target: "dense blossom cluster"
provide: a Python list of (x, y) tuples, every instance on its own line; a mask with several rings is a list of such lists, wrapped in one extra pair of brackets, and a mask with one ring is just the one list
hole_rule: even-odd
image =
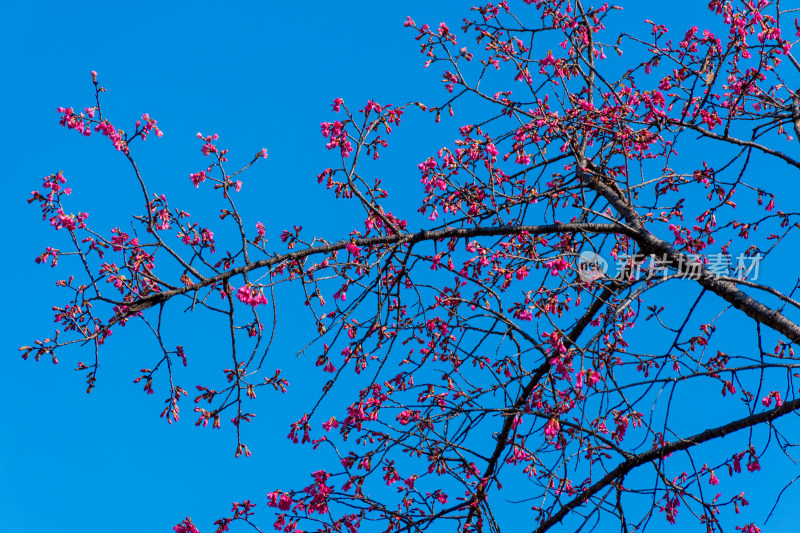
[[(125, 136), (125, 132), (116, 128), (109, 122), (101, 118), (100, 107), (86, 107), (83, 113), (77, 114), (73, 108), (58, 107), (57, 110), (62, 116), (59, 123), (68, 129), (73, 129), (88, 137), (92, 132), (92, 124), (94, 124), (94, 131), (101, 133), (111, 141), (117, 151), (129, 154), (129, 144), (133, 138), (139, 137), (144, 141), (151, 132), (158, 137), (163, 137), (163, 132), (157, 127), (157, 121), (146, 113), (142, 115), (141, 119), (136, 121), (134, 134), (130, 136)], [(93, 79), (99, 93), (105, 90), (97, 85), (97, 74), (93, 70)]]
[(238, 300), (246, 304), (254, 307), (258, 305), (265, 305), (269, 302), (263, 293), (263, 290), (248, 286), (241, 286), (236, 293)]
[[(237, 207), (243, 172), (269, 155), (264, 148), (234, 172), (222, 164), (235, 159), (214, 135), (198, 134), (204, 170), (188, 172), (190, 184), (220, 201), (219, 219), (202, 224), (159, 194), (147, 191), (143, 174), (134, 166), (144, 197), (142, 213), (133, 215), (134, 230), (88, 228), (88, 213), (69, 210), (70, 190), (62, 173), (49, 175), (29, 199), (64, 240), (45, 248), (35, 261), (62, 267), (74, 255), (79, 273), (58, 283), (72, 295), (68, 303), (53, 308), (57, 334), (22, 348), (23, 357), (52, 357), (74, 341), (99, 347), (122, 325), (158, 312), (159, 357), (134, 379), (150, 395), (168, 388), (162, 418), (179, 421), (180, 369), (191, 361), (182, 346), (164, 342), (160, 310), (178, 308), (221, 318), (221, 331), (230, 336), (231, 360), (215, 384), (195, 384), (196, 426), (222, 428), (224, 415), (236, 434), (236, 457), (252, 454), (242, 439), (259, 389), (287, 392), (272, 343), (278, 325), (275, 286), (288, 285), (309, 313), (310, 341), (303, 348), (324, 380), (319, 400), (292, 407), (288, 440), (332, 461), (302, 489), (276, 488), (267, 493), (266, 506), (276, 511), (273, 527), (283, 531), (420, 531), (446, 523), (462, 532), (496, 531), (524, 520), (540, 533), (560, 525), (577, 530), (596, 521), (608, 528), (643, 531), (654, 517), (672, 524), (699, 523), (712, 532), (729, 522), (744, 533), (758, 533), (760, 528), (737, 517), (749, 503), (740, 485), (791, 449), (777, 419), (800, 408), (795, 382), (800, 370), (792, 345), (800, 341), (796, 286), (772, 286), (711, 271), (710, 257), (769, 257), (799, 225), (800, 217), (764, 169), (774, 160), (795, 173), (800, 165), (784, 147), (800, 130), (800, 94), (787, 85), (800, 70), (786, 26), (789, 14), (775, 2), (711, 0), (712, 26), (681, 28), (673, 35), (657, 21), (646, 21), (643, 36), (612, 35), (614, 6), (587, 7), (581, 1), (528, 0), (518, 14), (504, 1), (474, 7), (459, 36), (445, 23), (429, 26), (406, 20), (429, 67), (440, 68), (444, 99), (438, 106), (382, 104), (370, 99), (359, 109), (336, 97), (330, 107), (337, 118), (320, 123), (321, 133), (336, 162), (316, 176), (321, 187), (359, 215), (357, 227), (343, 235), (309, 237), (300, 224), (278, 228), (274, 245), (267, 237), (277, 221), (250, 220)], [(455, 108), (472, 112), (454, 142), (409, 165), (422, 197), (418, 205), (388, 209), (392, 180), (372, 176), (410, 109), (455, 116)], [(97, 73), (91, 73), (98, 104), (81, 112), (59, 107), (61, 125), (87, 136), (98, 131), (133, 162), (132, 141), (162, 132), (146, 113), (130, 135), (115, 127), (102, 113)], [(239, 521), (254, 526), (255, 502), (243, 500), (214, 524), (221, 533)], [(580, 269), (587, 256), (619, 263), (619, 271), (588, 274)], [(685, 400), (706, 406), (690, 419), (673, 414)], [(526, 494), (513, 517), (504, 513), (510, 499), (503, 490)], [(100, 355), (92, 364), (77, 364), (92, 390)], [(753, 338), (742, 340), (741, 320), (755, 321)], [(173, 528), (178, 533), (198, 533), (188, 517)], [(654, 268), (656, 256), (664, 276), (637, 276), (637, 272)], [(716, 450), (706, 442), (728, 436)]]

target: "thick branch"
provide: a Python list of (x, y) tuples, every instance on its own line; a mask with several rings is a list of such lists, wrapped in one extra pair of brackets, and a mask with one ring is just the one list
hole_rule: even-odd
[(556, 223), (547, 225), (482, 227), (468, 228), (450, 228), (433, 231), (422, 231), (397, 235), (383, 235), (374, 237), (340, 241), (338, 242), (277, 255), (270, 258), (257, 261), (229, 270), (213, 277), (203, 279), (194, 285), (160, 292), (141, 299), (127, 305), (129, 311), (117, 317), (117, 321), (166, 301), (175, 296), (187, 293), (228, 280), (232, 277), (258, 269), (274, 266), (283, 262), (300, 260), (313, 255), (326, 254), (345, 249), (347, 245), (352, 243), (360, 247), (366, 247), (383, 244), (387, 245), (408, 244), (454, 238), (462, 238), (517, 235), (524, 233), (532, 235), (539, 235), (559, 233), (593, 233), (608, 234), (619, 233), (634, 237), (631, 229), (622, 224), (586, 223)]
[(779, 158), (783, 160), (787, 163), (800, 169), (800, 162), (779, 151), (770, 148), (761, 144), (732, 137), (725, 135), (720, 135), (712, 132), (706, 129), (689, 122), (679, 121), (672, 119), (668, 119), (668, 123), (693, 130), (708, 138), (725, 142), (739, 146), (753, 148), (762, 152)]
[(616, 480), (622, 478), (633, 469), (646, 463), (662, 459), (675, 452), (685, 450), (713, 439), (720, 438), (739, 430), (766, 423), (800, 409), (800, 398), (786, 403), (774, 409), (746, 417), (716, 428), (706, 430), (691, 437), (667, 444), (630, 458), (619, 465), (600, 480), (565, 505), (555, 514), (541, 524), (533, 533), (543, 533), (560, 521), (571, 511), (584, 503), (595, 494)]
[(704, 265), (688, 255), (678, 251), (669, 243), (651, 234), (644, 228), (636, 211), (615, 194), (613, 190), (596, 177), (585, 173), (582, 177), (584, 183), (604, 197), (635, 231), (632, 238), (641, 248), (644, 253), (664, 257), (666, 263), (677, 268), (679, 272), (697, 274), (693, 277), (704, 288), (720, 297), (758, 322), (780, 333), (793, 342), (800, 343), (800, 326), (777, 311), (766, 306), (742, 291), (732, 282), (721, 279), (710, 271)]
[(792, 96), (791, 110), (793, 126), (796, 136), (799, 142), (800, 140), (800, 89), (798, 89)]
[[(486, 492), (493, 476), (501, 455), (506, 447), (513, 427), (514, 414), (523, 410), (535, 388), (551, 367), (550, 361), (546, 359), (536, 370), (514, 404), (509, 410), (497, 439), (497, 443), (483, 475), (486, 482), (480, 487), (476, 497), (480, 501)], [(612, 280), (605, 288), (600, 296), (594, 300), (587, 310), (577, 322), (565, 339), (565, 347), (571, 348), (594, 317), (607, 302), (618, 288), (619, 284), (618, 280)], [(466, 521), (468, 524), (476, 508), (471, 508)]]

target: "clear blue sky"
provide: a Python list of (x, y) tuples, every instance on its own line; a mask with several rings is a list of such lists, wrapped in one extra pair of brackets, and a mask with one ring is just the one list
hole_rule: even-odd
[[(164, 389), (149, 397), (132, 381), (138, 370), (158, 360), (150, 345), (137, 341), (135, 331), (118, 331), (107, 348), (97, 388), (90, 396), (84, 393), (83, 375), (72, 370), (78, 360), (91, 357), (78, 349), (63, 353), (61, 364), (21, 362), (16, 347), (52, 333), (51, 306), (62, 301), (53, 284), (64, 275), (32, 263), (54, 233), (24, 201), (45, 175), (62, 169), (75, 188), (74, 205), (101, 220), (115, 221), (116, 208), (136, 191), (126, 161), (97, 138), (85, 139), (58, 126), (57, 106), (82, 108), (93, 103), (89, 72), (96, 69), (106, 89), (105, 110), (121, 128), (145, 112), (157, 119), (166, 136), (136, 147), (135, 154), (148, 179), (171, 198), (184, 198), (201, 213), (209, 198), (188, 185), (188, 174), (204, 168), (194, 133), (219, 133), (221, 145), (243, 160), (267, 146), (271, 157), (246, 176), (246, 211), (265, 213), (255, 219), (273, 222), (267, 236), (275, 239), (280, 230), (298, 222), (319, 233), (348, 227), (347, 213), (315, 209), (327, 196), (314, 177), (332, 162), (319, 133), (319, 123), (330, 118), (330, 102), (339, 96), (359, 107), (369, 98), (396, 105), (412, 100), (440, 102), (439, 70), (426, 71), (413, 34), (401, 26), (406, 16), (434, 25), (444, 20), (454, 29), (466, 13), (465, 1), (309, 2), (297, 7), (288, 2), (84, 2), (68, 8), (57, 2), (14, 3), (5, 7), (3, 99), (7, 126), (0, 133), (4, 159), (6, 221), (0, 230), (4, 245), (2, 326), (6, 376), (0, 396), (6, 406), (4, 430), (0, 434), (0, 532), (166, 531), (188, 514), (204, 532), (213, 530), (211, 523), (228, 512), (231, 501), (250, 498), (257, 502), (265, 531), (271, 528), (265, 501), (267, 489), (305, 485), (312, 461), (284, 438), (292, 416), (303, 413), (304, 393), (319, 385), (298, 383), (300, 365), (291, 356), (302, 343), (286, 333), (275, 350), (288, 360), (280, 365), (296, 386), (284, 397), (263, 393), (247, 441), (255, 455), (247, 460), (234, 460), (232, 432), (195, 429), (191, 401), (184, 401), (183, 421), (170, 427), (160, 417)], [(406, 120), (416, 122), (387, 154), (395, 164), (394, 179), (408, 179), (410, 192), (417, 192), (416, 164), (453, 138), (451, 126), (433, 128), (430, 117), (419, 114)], [(182, 325), (198, 349), (188, 352), (194, 367), (183, 384), (189, 389), (193, 376), (223, 368), (224, 344), (187, 320)], [(632, 23), (647, 17), (672, 22), (677, 11), (660, 8), (651, 13), (626, 13)], [(770, 522), (778, 530), (789, 531), (787, 513)], [(763, 472), (757, 483), (769, 483), (769, 472)], [(291, 311), (282, 317), (284, 326), (292, 321)]]
[[(195, 429), (191, 401), (185, 401), (181, 423), (170, 427), (160, 418), (164, 389), (148, 397), (132, 382), (139, 368), (153, 365), (157, 353), (149, 343), (137, 344), (135, 335), (108, 345), (96, 391), (86, 396), (82, 375), (73, 371), (76, 361), (90, 356), (75, 349), (57, 365), (21, 361), (16, 347), (53, 332), (51, 306), (62, 303), (53, 283), (65, 274), (32, 263), (54, 234), (25, 201), (44, 175), (63, 169), (74, 189), (75, 210), (87, 208), (95, 222), (125, 225), (125, 219), (114, 219), (115, 206), (136, 191), (127, 162), (98, 138), (85, 139), (58, 126), (57, 106), (85, 107), (92, 103), (91, 69), (108, 89), (103, 106), (124, 129), (145, 111), (157, 119), (166, 136), (149, 141), (134, 152), (150, 183), (174, 199), (201, 209), (217, 199), (191, 187), (187, 175), (205, 167), (194, 133), (220, 133), (220, 145), (231, 149), (232, 157), (248, 158), (265, 146), (271, 157), (245, 177), (250, 204), (244, 209), (268, 223), (268, 236), (276, 241), (280, 230), (297, 222), (311, 229), (330, 227), (342, 213), (315, 213), (313, 207), (329, 196), (314, 177), (332, 162), (319, 133), (319, 123), (331, 117), (330, 105), (337, 95), (361, 106), (369, 97), (383, 103), (402, 103), (439, 93), (437, 73), (424, 71), (416, 40), (402, 24), (407, 14), (432, 23), (463, 16), (463, 3), (414, 1), (404, 3), (306, 3), (299, 8), (289, 2), (146, 2), (134, 3), (84, 2), (69, 9), (57, 2), (12, 3), (6, 7), (9, 23), (2, 37), (6, 80), (1, 89), (9, 126), (1, 133), (8, 186), (3, 205), (10, 217), (1, 230), (5, 248), (4, 274), (13, 282), (3, 284), (3, 352), (9, 367), (2, 394), (7, 406), (5, 431), (0, 432), (0, 532), (166, 531), (189, 514), (204, 532), (236, 502), (249, 497), (258, 502), (267, 529), (272, 526), (264, 501), (267, 489), (307, 485), (307, 460), (285, 438), (292, 417), (303, 413), (304, 386), (289, 371), (299, 344), (288, 335), (278, 347), (288, 361), (281, 364), (294, 386), (286, 396), (259, 394), (258, 413), (247, 442), (255, 454), (246, 461), (234, 459), (235, 438), (229, 430)], [(193, 364), (216, 375), (227, 363), (224, 341), (190, 332), (208, 351), (195, 350)], [(421, 142), (405, 168), (417, 183), (416, 164), (452, 136), (443, 134), (433, 144)], [(431, 126), (430, 117), (418, 115), (420, 125)], [(192, 373), (183, 384), (192, 388)]]

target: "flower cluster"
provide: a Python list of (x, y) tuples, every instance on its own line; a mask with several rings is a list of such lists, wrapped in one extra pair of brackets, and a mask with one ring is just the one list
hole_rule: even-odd
[(173, 528), (175, 533), (200, 533), (199, 531), (193, 523), (190, 517), (187, 517)]
[(199, 184), (205, 181), (207, 177), (206, 171), (201, 171), (196, 173), (190, 174), (190, 178), (193, 184), (197, 188), (199, 188)]
[(204, 145), (202, 146), (201, 150), (204, 156), (208, 156), (213, 153), (215, 154), (219, 153), (218, 148), (211, 142), (219, 139), (219, 135), (215, 134), (207, 136), (203, 136), (199, 131), (196, 135), (196, 137), (204, 141)]
[(253, 307), (260, 305), (266, 305), (269, 301), (263, 293), (263, 289), (257, 289), (249, 285), (246, 285), (239, 288), (236, 294), (240, 301)]
[(329, 139), (329, 142), (325, 145), (329, 151), (339, 146), (343, 158), (347, 157), (352, 153), (353, 149), (352, 145), (345, 131), (345, 123), (338, 121), (332, 122), (334, 123), (326, 122), (321, 123), (321, 132), (323, 136)]
[[(89, 122), (83, 122), (87, 118), (82, 114), (76, 114), (73, 108), (58, 107), (57, 112), (63, 115), (59, 121), (59, 124), (69, 129), (74, 129), (88, 137), (91, 133)], [(91, 110), (91, 114), (90, 118), (94, 116), (94, 109), (87, 108), (84, 112), (88, 114)]]
[(560, 271), (567, 269), (569, 265), (563, 257), (559, 257), (558, 259), (551, 260), (546, 262), (545, 265), (550, 271), (551, 276), (558, 276)]
[(111, 124), (107, 121), (104, 120), (96, 125), (94, 129), (109, 138), (117, 151), (121, 151), (126, 154), (129, 154), (129, 150), (126, 139), (124, 139), (122, 130), (118, 130)]
[(141, 120), (137, 121), (135, 125), (138, 133), (144, 141), (149, 133), (154, 132), (157, 137), (163, 137), (163, 132), (157, 126), (157, 121), (149, 116), (149, 113), (142, 114)]

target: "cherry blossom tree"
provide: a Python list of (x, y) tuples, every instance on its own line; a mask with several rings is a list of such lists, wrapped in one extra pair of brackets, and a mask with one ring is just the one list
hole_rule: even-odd
[[(72, 204), (67, 175), (50, 174), (30, 199), (57, 234), (35, 261), (63, 269), (65, 302), (54, 307), (57, 332), (20, 349), (24, 358), (74, 361), (92, 391), (105, 344), (126, 336), (125, 324), (138, 321), (152, 333), (161, 354), (134, 379), (147, 392), (166, 396), (162, 417), (173, 424), (190, 405), (197, 426), (231, 427), (237, 457), (252, 454), (246, 443), (257, 393), (279, 395), (300, 378), (281, 374), (281, 355), (273, 350), (279, 289), (305, 305), (307, 320), (294, 323), (309, 368), (327, 376), (317, 398), (309, 398), (288, 430), (289, 439), (330, 466), (311, 473), (307, 487), (266, 487), (269, 493), (238, 503), (212, 526), (183, 520), (174, 531), (227, 530), (238, 525), (287, 531), (498, 531), (502, 530), (571, 531), (596, 525), (638, 532), (665, 521), (714, 530), (761, 531), (736, 516), (752, 497), (777, 500), (792, 476), (775, 484), (775, 494), (747, 494), (749, 479), (766, 463), (792, 461), (798, 367), (793, 347), (800, 339), (796, 280), (785, 279), (787, 246), (799, 220), (790, 197), (779, 195), (800, 165), (795, 156), (800, 130), (800, 67), (791, 50), (800, 33), (795, 11), (776, 0), (710, 0), (708, 25), (667, 29), (656, 20), (615, 30), (621, 7), (574, 0), (528, 0), (513, 9), (504, 1), (471, 8), (458, 28), (405, 21), (424, 58), (424, 67), (441, 71), (442, 101), (399, 105), (336, 98), (321, 130), (331, 163), (315, 179), (331, 193), (332, 209), (358, 214), (363, 223), (342, 235), (308, 235), (300, 213), (271, 241), (266, 233), (285, 221), (260, 220), (236, 207), (250, 166), (268, 164), (266, 148), (245, 159), (223, 147), (217, 135), (197, 133), (204, 163), (186, 171), (186, 186), (216, 196), (219, 218), (199, 221), (160, 192), (134, 157), (146, 138), (162, 136), (158, 123), (146, 113), (126, 131), (103, 103), (104, 88), (93, 71), (94, 100), (78, 108), (59, 108), (61, 126), (88, 137), (104, 136), (131, 166), (131, 180), (118, 186), (140, 193), (140, 211), (130, 214), (131, 229), (92, 227), (88, 214)], [(380, 155), (392, 148), (392, 134), (410, 120), (459, 121), (458, 138), (416, 164), (417, 202), (392, 211), (380, 174)], [(182, 368), (193, 363), (171, 324), (176, 312), (191, 312), (194, 321), (225, 330), (230, 344), (216, 374), (201, 383), (183, 384)]]

